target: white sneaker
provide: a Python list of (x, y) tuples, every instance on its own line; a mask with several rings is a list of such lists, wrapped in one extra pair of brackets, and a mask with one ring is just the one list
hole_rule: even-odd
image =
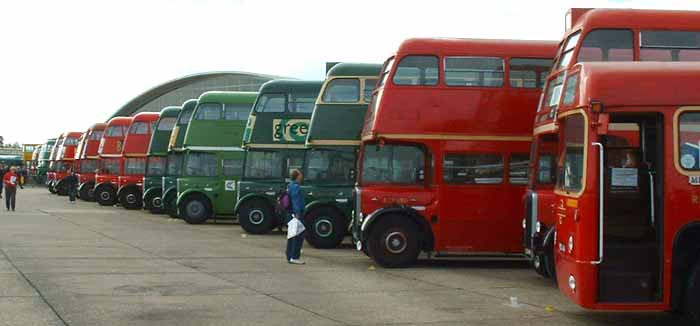
[(305, 263), (304, 261), (297, 259), (290, 259), (288, 262), (291, 264), (304, 265)]

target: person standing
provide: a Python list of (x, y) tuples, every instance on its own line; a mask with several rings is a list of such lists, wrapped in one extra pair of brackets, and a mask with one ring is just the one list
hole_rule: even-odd
[[(0, 176), (3, 176), (4, 179), (5, 172), (6, 173), (4, 165), (0, 164)], [(0, 185), (0, 199), (2, 199), (2, 194), (4, 183), (5, 182), (1, 182)]]
[(73, 168), (69, 168), (67, 172), (68, 172), (68, 174), (65, 180), (66, 180), (69, 199), (70, 204), (75, 204), (76, 195), (78, 182), (78, 178), (76, 174), (74, 172)]
[(17, 187), (24, 188), (20, 183), (19, 177), (16, 168), (12, 167), (9, 172), (5, 173), (3, 180), (5, 191), (5, 198), (6, 208), (8, 212), (10, 210), (15, 211), (16, 195)]
[[(290, 174), (291, 180), (287, 187), (287, 192), (290, 198), (292, 214), (288, 214), (288, 224), (293, 219), (297, 219), (300, 224), (303, 219), (303, 214), (305, 206), (305, 199), (301, 188), (301, 184), (303, 181), (303, 174), (297, 169), (293, 169)], [(287, 247), (286, 251), (287, 261), (292, 264), (297, 264), (302, 265), (306, 263), (300, 259), (301, 249), (302, 248), (304, 239), (303, 232), (287, 239)]]

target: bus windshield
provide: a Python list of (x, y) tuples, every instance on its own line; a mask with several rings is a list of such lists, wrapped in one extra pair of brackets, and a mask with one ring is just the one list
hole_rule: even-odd
[(556, 188), (568, 192), (576, 192), (581, 191), (584, 183), (583, 176), (584, 167), (585, 163), (584, 159), (585, 149), (585, 120), (582, 114), (576, 114), (565, 117), (562, 126), (564, 146), (557, 165), (557, 179)]
[(166, 175), (169, 176), (179, 176), (181, 169), (183, 154), (174, 153), (167, 155), (166, 170)]
[(424, 150), (417, 146), (401, 145), (388, 145), (380, 146), (374, 145), (365, 145), (362, 166), (362, 184), (382, 183), (405, 184), (417, 184), (423, 182), (424, 164), (424, 159), (425, 155)]
[(89, 159), (87, 160), (82, 160), (79, 167), (79, 173), (85, 173), (89, 174), (90, 173), (94, 173), (97, 167), (97, 160), (93, 159)]
[(127, 158), (125, 161), (125, 175), (141, 175), (145, 174), (146, 164), (146, 159), (144, 158)]
[(186, 160), (185, 173), (187, 176), (206, 177), (210, 177), (217, 176), (218, 172), (216, 155), (209, 153), (189, 153)]
[(244, 177), (251, 179), (283, 179), (287, 177), (292, 169), (301, 169), (304, 161), (304, 156), (305, 150), (288, 150), (284, 151), (247, 151), (244, 172)]
[(117, 158), (104, 158), (100, 160), (100, 173), (105, 174), (119, 174), (120, 172), (120, 160)]
[(163, 176), (164, 174), (166, 158), (159, 156), (152, 156), (148, 158), (147, 165), (146, 176), (154, 177)]
[(306, 159), (305, 179), (309, 181), (325, 182), (329, 183), (336, 182), (354, 182), (354, 172), (356, 157), (355, 153), (351, 151), (325, 150), (314, 150), (308, 152)]

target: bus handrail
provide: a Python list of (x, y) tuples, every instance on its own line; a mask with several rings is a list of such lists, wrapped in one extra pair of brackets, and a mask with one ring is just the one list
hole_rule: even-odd
[(603, 158), (604, 152), (604, 147), (602, 143), (598, 142), (592, 142), (592, 145), (598, 147), (599, 157), (599, 259), (596, 261), (590, 262), (594, 265), (598, 265), (602, 263), (604, 259), (604, 253), (603, 249), (604, 241), (604, 179), (604, 162)]
[(654, 179), (653, 172), (648, 170), (648, 174), (650, 183), (650, 212), (651, 224), (652, 228), (655, 227), (655, 213), (654, 194), (655, 187), (654, 184)]

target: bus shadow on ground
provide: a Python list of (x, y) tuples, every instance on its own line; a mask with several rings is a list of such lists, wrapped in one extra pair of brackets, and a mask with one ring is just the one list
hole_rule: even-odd
[(442, 268), (457, 269), (461, 268), (466, 269), (527, 269), (531, 268), (526, 260), (510, 258), (498, 258), (470, 257), (440, 258), (420, 259), (415, 263), (414, 267), (427, 268)]

